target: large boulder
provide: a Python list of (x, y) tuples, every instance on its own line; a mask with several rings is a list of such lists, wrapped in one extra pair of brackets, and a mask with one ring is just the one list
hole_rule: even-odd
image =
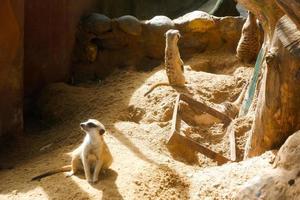
[(156, 16), (151, 19), (145, 22), (144, 26), (143, 27), (143, 33), (142, 37), (143, 37), (145, 53), (148, 57), (152, 58), (159, 59), (163, 58), (164, 54), (165, 42), (165, 38), (164, 34), (170, 29), (173, 29), (175, 26), (172, 20), (169, 18), (165, 16)]
[(300, 156), (300, 130), (288, 138), (284, 144), (280, 149), (275, 159), (274, 165), (274, 169), (267, 169), (259, 174), (254, 178), (245, 183), (241, 188), (236, 198), (237, 199), (245, 200), (260, 199), (284, 200), (293, 199), (300, 199), (300, 166), (299, 162)]
[(213, 27), (214, 27), (214, 17), (205, 12), (199, 11), (193, 11), (193, 12), (185, 14), (185, 15), (174, 20), (174, 22), (175, 24), (178, 29), (181, 29), (185, 32), (205, 32), (209, 29)]
[(131, 35), (133, 35), (137, 36), (141, 34), (142, 30), (141, 22), (135, 17), (134, 16), (126, 15), (121, 17), (120, 17), (117, 19), (116, 20), (119, 25), (119, 28), (125, 32)]
[(278, 167), (283, 168), (287, 170), (298, 169), (300, 170), (300, 131), (298, 131), (288, 138), (284, 144), (280, 149), (276, 157), (274, 164), (275, 167)]
[[(200, 53), (206, 50), (218, 50), (224, 48), (228, 51), (234, 52), (240, 37), (242, 27), (244, 22), (244, 18), (240, 17), (216, 17), (204, 12), (200, 11), (195, 11), (173, 20), (176, 28), (182, 33), (183, 37), (180, 43), (181, 49), (187, 50), (191, 50), (194, 52)], [(189, 54), (192, 53), (188, 51)], [(182, 52), (185, 53), (185, 51)]]
[(96, 13), (92, 13), (82, 18), (80, 25), (84, 32), (91, 32), (96, 35), (99, 35), (108, 31), (111, 30), (111, 19), (104, 15)]

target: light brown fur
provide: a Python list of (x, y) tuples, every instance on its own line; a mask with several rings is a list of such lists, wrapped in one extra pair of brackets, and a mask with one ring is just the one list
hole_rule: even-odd
[(227, 101), (220, 104), (221, 108), (220, 111), (228, 116), (233, 119), (234, 118), (235, 118), (237, 114), (238, 114), (241, 107), (241, 105), (244, 99), (248, 84), (245, 84), (240, 94), (237, 99), (233, 102), (229, 102)]
[(250, 63), (254, 61), (258, 55), (261, 44), (262, 38), (259, 37), (261, 37), (260, 28), (257, 23), (255, 16), (250, 12), (248, 12), (248, 17), (242, 29), (242, 34), (238, 44), (236, 52), (237, 52), (237, 57), (242, 61), (246, 63)]
[(171, 29), (166, 32), (166, 38), (165, 59), (165, 67), (169, 82), (160, 82), (153, 85), (144, 95), (145, 96), (152, 92), (156, 87), (161, 86), (171, 86), (184, 87), (185, 82), (185, 78), (183, 74), (184, 72), (184, 64), (180, 56), (180, 53), (177, 45), (178, 41), (181, 36), (178, 30), (175, 30)]
[[(85, 173), (86, 178), (90, 183), (94, 183), (98, 181), (99, 173), (101, 169), (103, 170), (109, 168), (113, 160), (110, 152), (107, 145), (104, 140), (103, 136), (105, 129), (103, 125), (99, 121), (91, 119), (81, 124), (81, 129), (85, 131), (86, 135), (84, 140), (82, 144), (72, 152), (70, 153), (72, 157), (71, 165), (67, 165), (57, 169), (51, 170), (35, 177), (31, 180), (39, 180), (45, 177), (61, 172), (69, 172), (66, 176), (71, 176), (78, 172), (78, 171), (83, 169)], [(94, 167), (93, 178), (90, 169)]]

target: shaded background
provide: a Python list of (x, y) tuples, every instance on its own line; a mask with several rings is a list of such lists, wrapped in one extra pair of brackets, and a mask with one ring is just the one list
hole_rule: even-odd
[(71, 58), (75, 40), (76, 28), (81, 16), (87, 13), (94, 12), (102, 13), (112, 18), (128, 14), (133, 15), (140, 19), (149, 19), (156, 15), (166, 15), (172, 19), (191, 11), (196, 10), (203, 10), (217, 16), (234, 15), (238, 15), (235, 5), (234, 0), (188, 0), (184, 1), (180, 0), (105, 0), (101, 1), (97, 0), (80, 0), (76, 1), (66, 0), (46, 0), (42, 1), (38, 0), (21, 0), (2, 0), (0, 7), (0, 95), (0, 139), (5, 135), (14, 136), (22, 133), (23, 127), (23, 108), (28, 108), (32, 100), (45, 85), (55, 82), (66, 81), (69, 79), (71, 70)]

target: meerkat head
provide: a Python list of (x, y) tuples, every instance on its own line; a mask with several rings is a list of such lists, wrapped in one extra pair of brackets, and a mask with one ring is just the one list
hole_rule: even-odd
[(106, 131), (104, 125), (97, 120), (95, 119), (90, 119), (86, 121), (81, 123), (80, 124), (81, 129), (87, 133), (91, 134), (92, 133), (96, 133), (100, 135), (103, 135), (105, 132)]
[(172, 29), (168, 30), (165, 34), (167, 42), (168, 41), (176, 41), (176, 43), (179, 39), (180, 37), (181, 39), (181, 35), (179, 31), (174, 29)]

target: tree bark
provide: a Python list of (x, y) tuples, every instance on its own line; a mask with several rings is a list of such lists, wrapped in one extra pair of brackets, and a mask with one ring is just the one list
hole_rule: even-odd
[[(245, 151), (245, 158), (259, 155), (265, 151), (279, 146), (285, 141), (287, 137), (300, 128), (300, 69), (299, 42), (299, 38), (300, 32), (294, 22), (287, 16), (282, 17), (284, 13), (277, 4), (275, 0), (238, 0), (239, 2), (256, 15), (263, 27), (265, 34), (264, 43), (263, 45), (267, 53), (262, 67), (263, 75), (261, 84), (258, 88), (259, 92), (255, 118)], [(289, 2), (289, 0), (279, 0), (282, 2)], [(300, 10), (296, 10), (299, 15)]]
[(300, 31), (300, 1), (298, 0), (276, 0), (277, 5), (282, 9), (285, 13), (297, 26)]

